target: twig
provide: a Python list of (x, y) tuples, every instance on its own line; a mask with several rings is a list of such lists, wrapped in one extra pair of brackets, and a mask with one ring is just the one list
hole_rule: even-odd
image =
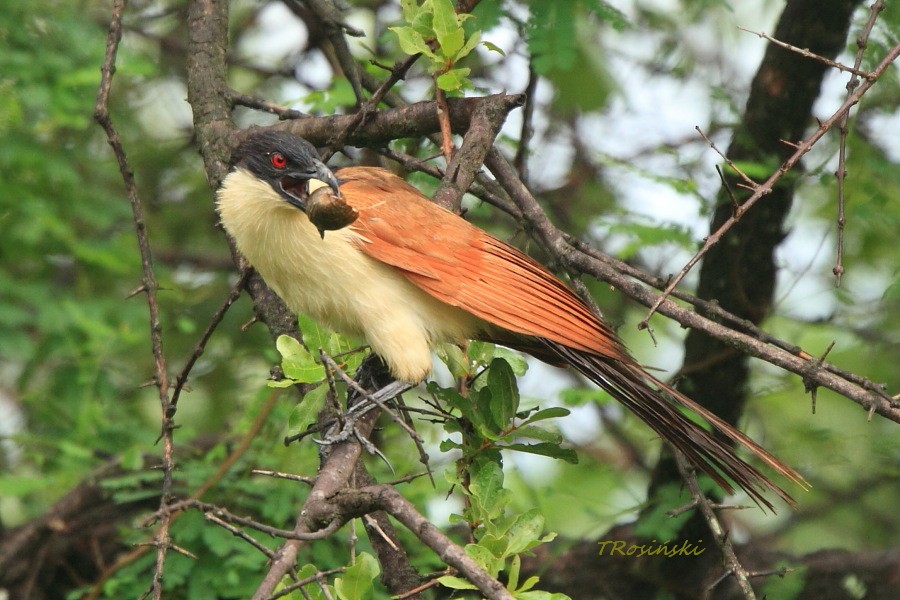
[(331, 500), (341, 514), (352, 515), (366, 514), (378, 510), (383, 510), (400, 522), (421, 541), (435, 552), (445, 563), (454, 568), (477, 587), (490, 600), (512, 600), (513, 596), (505, 587), (468, 556), (462, 547), (456, 544), (445, 535), (424, 516), (418, 512), (414, 505), (393, 488), (383, 484), (363, 488), (338, 491)]
[(684, 277), (699, 261), (746, 212), (761, 198), (770, 192), (775, 183), (794, 167), (801, 158), (830, 130), (838, 123), (871, 87), (900, 54), (900, 43), (891, 48), (879, 64), (872, 72), (870, 78), (865, 81), (852, 93), (846, 99), (839, 109), (825, 121), (821, 123), (814, 133), (797, 145), (796, 151), (763, 183), (758, 186), (750, 197), (713, 233), (706, 238), (703, 245), (671, 282), (651, 307), (644, 319), (638, 325), (639, 329), (647, 329), (650, 318)]
[(447, 101), (446, 94), (438, 85), (435, 77), (435, 95), (438, 121), (440, 126), (441, 136), (441, 141), (440, 148), (447, 164), (449, 164), (453, 157), (454, 148), (452, 138), (452, 130), (449, 117), (449, 107)]
[(342, 567), (323, 571), (319, 571), (315, 574), (305, 578), (297, 580), (289, 585), (282, 588), (277, 592), (269, 596), (267, 600), (276, 600), (277, 598), (281, 598), (290, 594), (294, 591), (299, 590), (303, 591), (302, 588), (311, 583), (318, 582), (324, 577), (344, 572), (346, 568)]
[(273, 477), (274, 478), (283, 479), (305, 483), (311, 485), (315, 484), (315, 478), (288, 473), (261, 469), (252, 469), (250, 474), (255, 474)]
[(536, 100), (535, 93), (539, 77), (534, 69), (533, 61), (529, 61), (529, 79), (524, 94), (526, 98), (522, 118), (522, 123), (519, 142), (514, 160), (514, 164), (521, 180), (528, 186), (529, 177), (527, 160), (530, 151), (529, 147), (531, 139), (534, 133), (533, 118), (535, 111)]
[[(813, 358), (812, 354), (795, 345), (775, 337), (760, 328), (749, 320), (738, 316), (722, 308), (718, 303), (704, 300), (693, 295), (676, 289), (670, 295), (695, 306), (699, 314), (711, 316), (724, 323), (728, 323), (730, 328), (753, 338), (767, 345), (773, 346), (805, 360)], [(660, 290), (667, 285), (668, 279), (651, 275), (624, 262), (601, 252), (577, 239), (565, 236), (567, 242), (580, 252), (610, 266), (619, 272)], [(821, 366), (828, 371), (871, 392), (885, 396), (883, 387), (866, 378), (840, 368), (830, 363), (823, 363)]]
[(161, 517), (167, 512), (178, 512), (190, 509), (196, 509), (213, 515), (229, 523), (233, 523), (259, 531), (273, 537), (291, 540), (312, 540), (323, 539), (334, 533), (346, 522), (338, 517), (332, 520), (324, 527), (312, 532), (299, 532), (281, 529), (260, 523), (252, 519), (235, 515), (224, 508), (194, 499), (187, 499), (172, 503), (156, 514)]
[(753, 180), (745, 173), (729, 158), (716, 145), (703, 131), (699, 126), (695, 126), (695, 129), (698, 133), (707, 143), (726, 163), (739, 177), (745, 181), (749, 188), (754, 189), (760, 185)]
[(812, 52), (808, 49), (795, 46), (776, 39), (762, 32), (753, 31), (739, 26), (738, 29), (755, 35), (771, 43), (805, 57), (812, 59), (839, 70), (851, 73), (856, 76), (869, 79), (870, 74), (859, 69), (859, 62), (853, 67), (848, 66)]
[[(360, 71), (357, 64), (350, 51), (343, 32), (347, 32), (356, 37), (362, 37), (364, 33), (351, 27), (341, 19), (339, 11), (333, 0), (304, 0), (304, 4), (320, 22), (325, 33), (331, 43), (334, 53), (345, 76), (351, 85), (357, 101), (357, 106), (362, 106), (365, 100), (361, 83)], [(289, 5), (297, 2), (299, 0), (292, 0)]]
[(254, 538), (242, 530), (232, 525), (221, 518), (210, 512), (204, 512), (204, 518), (228, 531), (233, 535), (242, 539), (261, 552), (270, 560), (274, 559), (274, 554), (270, 549), (263, 545)]
[(173, 414), (167, 415), (171, 418), (176, 410), (178, 400), (190, 373), (199, 358), (203, 353), (209, 340), (231, 306), (239, 297), (251, 271), (249, 267), (243, 270), (238, 280), (232, 288), (226, 299), (217, 311), (211, 317), (210, 322), (198, 341), (191, 355), (176, 379), (171, 400), (171, 409)]
[[(161, 437), (163, 444), (162, 463), (161, 467), (163, 476), (160, 505), (164, 508), (172, 499), (173, 476), (175, 465), (173, 456), (174, 444), (173, 436), (174, 424), (170, 416), (174, 408), (169, 399), (169, 384), (162, 341), (162, 328), (156, 294), (159, 286), (154, 274), (149, 240), (141, 202), (137, 189), (133, 173), (129, 165), (119, 134), (112, 122), (109, 110), (109, 98), (112, 80), (116, 67), (116, 57), (122, 34), (122, 20), (126, 5), (126, 0), (115, 0), (108, 32), (105, 58), (101, 70), (101, 80), (98, 91), (94, 113), (94, 119), (104, 130), (117, 161), (131, 207), (141, 259), (142, 275), (142, 288), (146, 295), (149, 312), (150, 335), (155, 367), (155, 379), (161, 410)], [(153, 579), (150, 590), (154, 600), (160, 599), (162, 594), (162, 580), (167, 550), (172, 546), (169, 534), (170, 519), (166, 517), (161, 522), (154, 541), (157, 551)]]
[(247, 95), (233, 90), (227, 90), (227, 94), (232, 106), (239, 105), (267, 112), (278, 116), (280, 120), (291, 119), (295, 119), (310, 118), (310, 115), (297, 110), (283, 107), (256, 97)]
[[(428, 581), (400, 595), (396, 596), (394, 600), (404, 600), (418, 594), (439, 584), (439, 580), (436, 578)], [(454, 571), (448, 570), (447, 575)]]
[[(674, 451), (675, 458), (678, 470), (686, 484), (697, 507), (711, 531), (714, 539), (721, 552), (726, 574), (734, 574), (745, 600), (756, 600), (756, 596), (749, 581), (749, 575), (734, 553), (734, 549), (728, 534), (719, 521), (710, 503), (701, 490), (693, 469), (682, 454), (678, 451)], [(717, 580), (711, 587), (715, 586), (718, 582)]]
[[(837, 182), (837, 243), (835, 263), (832, 271), (835, 276), (836, 287), (840, 287), (843, 275), (845, 271), (843, 264), (844, 236), (844, 230), (846, 222), (845, 211), (844, 181), (847, 173), (846, 166), (846, 142), (848, 133), (849, 111), (840, 119), (839, 130), (839, 157), (838, 166), (835, 174)], [(864, 54), (868, 44), (868, 38), (874, 26), (879, 14), (884, 8), (884, 0), (877, 0), (871, 5), (869, 19), (857, 39), (857, 51), (854, 62), (855, 70), (846, 85), (848, 94), (852, 94), (859, 84), (859, 75), (867, 78), (868, 74), (860, 74), (856, 72), (861, 65)]]

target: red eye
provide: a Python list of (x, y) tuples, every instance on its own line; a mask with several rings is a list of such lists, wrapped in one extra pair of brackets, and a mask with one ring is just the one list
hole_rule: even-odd
[(274, 152), (276, 153), (271, 154), (271, 162), (274, 167), (278, 169), (282, 169), (287, 165), (287, 161), (284, 155), (278, 152)]

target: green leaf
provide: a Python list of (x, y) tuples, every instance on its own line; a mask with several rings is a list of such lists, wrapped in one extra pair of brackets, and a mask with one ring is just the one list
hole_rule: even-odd
[(502, 56), (506, 56), (505, 52), (499, 47), (493, 43), (485, 40), (482, 44), (491, 51), (498, 53)]
[(515, 429), (502, 438), (508, 440), (519, 438), (533, 439), (557, 445), (560, 444), (563, 438), (560, 434), (555, 432), (546, 430), (535, 426), (525, 425)]
[(488, 373), (488, 387), (491, 392), (490, 408), (491, 414), (498, 429), (503, 430), (509, 425), (519, 406), (519, 395), (515, 376), (509, 364), (501, 358), (494, 358), (491, 363)]
[(540, 534), (542, 533), (544, 525), (544, 518), (538, 509), (532, 509), (519, 516), (507, 532), (508, 540), (507, 555), (514, 555), (529, 549), (540, 544), (541, 542)]
[(312, 354), (295, 339), (286, 335), (281, 335), (276, 341), (276, 348), (282, 356), (282, 369), (286, 377), (302, 383), (311, 383), (323, 380), (325, 376), (325, 371), (323, 366), (317, 363)]
[(126, 470), (137, 470), (143, 468), (143, 452), (140, 446), (134, 446), (127, 449), (121, 454), (120, 461), (120, 466)]
[(443, 56), (452, 62), (455, 62), (454, 56), (463, 48), (465, 41), (465, 34), (461, 27), (442, 35), (438, 35), (437, 39)]
[(437, 77), (436, 83), (439, 88), (445, 91), (454, 91), (462, 89), (467, 82), (468, 76), (471, 70), (470, 68), (457, 68), (452, 69)]
[(521, 565), (521, 557), (517, 554), (512, 557), (510, 566), (508, 570), (507, 589), (514, 591), (517, 589)]
[(450, 589), (463, 590), (478, 590), (477, 586), (464, 579), (450, 575), (440, 577), (437, 581), (442, 585)]
[(430, 10), (422, 10), (413, 20), (409, 21), (411, 27), (417, 32), (421, 34), (424, 39), (432, 39), (434, 35), (433, 23), (433, 16)]
[(433, 382), (429, 382), (426, 387), (427, 391), (438, 398), (447, 402), (454, 408), (460, 411), (461, 416), (471, 422), (477, 427), (484, 427), (484, 419), (480, 412), (476, 410), (476, 403), (472, 399), (461, 396), (456, 390), (448, 388), (442, 388)]
[(497, 516), (502, 515), (509, 500), (509, 491), (503, 488), (504, 474), (501, 466), (492, 460), (484, 460), (472, 465), (471, 481), (469, 487), (469, 495), (471, 503), (472, 520), (484, 522)]
[(467, 348), (467, 355), (470, 361), (474, 362), (477, 365), (487, 366), (494, 357), (498, 347), (491, 343), (474, 341), (470, 343)]
[(544, 409), (538, 411), (529, 417), (524, 423), (528, 424), (534, 423), (543, 420), (568, 416), (571, 412), (567, 409), (562, 407), (552, 407)]
[[(768, 178), (773, 172), (777, 165), (773, 159), (767, 162), (763, 162), (743, 160), (734, 160), (733, 163), (735, 167), (739, 169), (745, 174), (752, 179), (762, 181)], [(732, 172), (731, 167), (722, 167), (727, 172)]]
[(470, 491), (473, 496), (478, 499), (489, 505), (495, 502), (499, 493), (503, 488), (504, 474), (500, 465), (492, 461), (487, 461), (473, 468), (472, 480), (470, 487)]
[(485, 549), (491, 556), (493, 560), (500, 560), (502, 565), (502, 559), (507, 556), (508, 540), (502, 526), (504, 519), (499, 519), (496, 521), (487, 521), (482, 524), (484, 528), (493, 531), (481, 533), (477, 546)]
[(291, 379), (287, 378), (275, 381), (273, 380), (267, 381), (267, 386), (271, 388), (278, 388), (282, 389), (291, 387), (298, 384), (298, 382)]
[(609, 24), (615, 29), (620, 31), (626, 29), (630, 24), (625, 14), (618, 9), (603, 0), (582, 0), (587, 8), (601, 19)]
[[(531, 576), (518, 588), (517, 592), (524, 592), (534, 587), (539, 581), (539, 577), (535, 576)], [(516, 595), (517, 597), (521, 597), (517, 594)]]
[(578, 460), (576, 452), (571, 449), (558, 447), (558, 444), (544, 443), (534, 444), (510, 444), (503, 447), (506, 449), (550, 457), (562, 460), (571, 464), (577, 464)]
[(441, 361), (445, 364), (452, 375), (457, 378), (470, 375), (469, 361), (457, 344), (443, 344), (436, 348), (435, 353)]
[(328, 354), (333, 357), (346, 354), (359, 347), (361, 344), (323, 326), (318, 322), (305, 315), (298, 315), (298, 327), (302, 330), (304, 344), (318, 360), (318, 350), (322, 349)]
[(320, 412), (324, 404), (329, 388), (325, 385), (320, 385), (306, 393), (300, 403), (295, 406), (290, 415), (288, 421), (288, 429), (292, 434), (305, 432), (309, 426), (316, 422), (318, 413)]
[(381, 571), (376, 558), (365, 552), (357, 555), (355, 564), (346, 568), (342, 577), (335, 579), (335, 590), (340, 600), (360, 600), (371, 596), (373, 589), (373, 581)]
[(397, 35), (401, 49), (408, 55), (423, 54), (436, 61), (440, 61), (439, 57), (431, 51), (422, 35), (417, 31), (411, 27), (393, 27), (388, 28)]
[(518, 377), (524, 376), (528, 369), (528, 364), (524, 356), (519, 352), (503, 347), (499, 346), (495, 348), (494, 355), (495, 358), (503, 358), (510, 366), (514, 374)]
[(480, 42), (481, 36), (480, 32), (476, 32), (472, 35), (471, 35), (462, 47), (450, 57), (454, 63), (466, 57), (478, 44)]
[(461, 30), (458, 18), (451, 0), (431, 0), (431, 4), (433, 17), (433, 29), (439, 41), (442, 37), (453, 33), (457, 30)]
[(558, 593), (552, 593), (538, 590), (536, 591), (529, 591), (513, 594), (517, 600), (570, 600), (570, 598), (564, 594)]
[(577, 20), (575, 12), (576, 4), (575, 0), (557, 0), (553, 2), (534, 2), (529, 5), (531, 13), (528, 23), (528, 46), (533, 58), (533, 65), (538, 74), (545, 75), (554, 69), (566, 71), (573, 67), (577, 58), (575, 25)]
[(498, 575), (504, 564), (504, 560), (496, 556), (491, 550), (480, 544), (467, 544), (464, 549), (466, 554), (493, 577)]
[(400, 5), (401, 3), (402, 14), (405, 21), (412, 22), (417, 16), (423, 12), (423, 7), (419, 5), (418, 0), (401, 0)]
[(523, 376), (527, 371), (528, 366), (527, 362), (521, 353), (504, 347), (485, 342), (473, 342), (468, 345), (467, 353), (469, 360), (477, 365), (484, 366), (488, 366), (494, 358), (502, 358), (508, 363), (517, 377)]
[(470, 14), (474, 17), (473, 21), (467, 25), (467, 30), (471, 33), (476, 30), (487, 31), (491, 29), (499, 24), (504, 13), (502, 0), (481, 0), (475, 7)]

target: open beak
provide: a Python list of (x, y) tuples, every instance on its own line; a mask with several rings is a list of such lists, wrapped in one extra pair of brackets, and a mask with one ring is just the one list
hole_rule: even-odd
[(309, 170), (301, 171), (294, 171), (281, 178), (279, 182), (284, 197), (290, 204), (305, 212), (306, 208), (306, 201), (311, 193), (322, 187), (331, 187), (337, 197), (341, 197), (339, 187), (340, 183), (330, 168), (320, 161), (316, 161)]

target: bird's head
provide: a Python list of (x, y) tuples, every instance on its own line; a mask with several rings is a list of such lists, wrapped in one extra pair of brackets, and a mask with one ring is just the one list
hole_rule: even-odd
[(306, 210), (306, 202), (312, 192), (319, 187), (330, 186), (339, 197), (339, 181), (331, 170), (320, 160), (315, 147), (304, 139), (287, 132), (267, 129), (247, 133), (232, 155), (232, 166), (248, 171), (254, 176), (267, 183), (286, 201), (301, 210)]

